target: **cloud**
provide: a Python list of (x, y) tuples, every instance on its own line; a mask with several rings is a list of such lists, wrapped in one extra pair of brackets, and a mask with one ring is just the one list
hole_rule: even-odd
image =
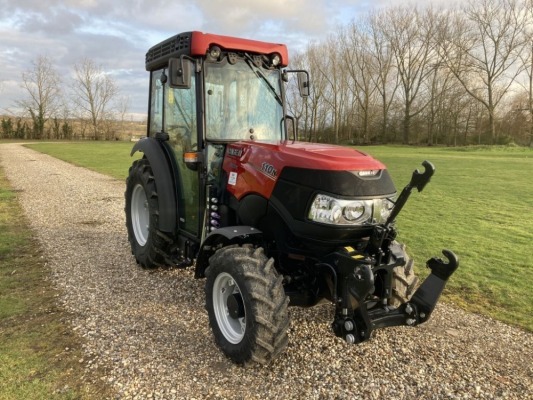
[(329, 19), (332, 10), (327, 1), (319, 0), (313, 2), (302, 0), (257, 0), (252, 2), (247, 0), (198, 0), (195, 5), (201, 9), (205, 20), (204, 29), (218, 33), (223, 33), (227, 35), (244, 35), (257, 38), (275, 36), (281, 38), (298, 30), (302, 35), (316, 35), (328, 29)]
[(0, 88), (0, 111), (12, 105), (22, 94), (13, 83), (20, 81), (21, 73), (31, 68), (32, 62), (40, 55), (48, 56), (65, 79), (65, 86), (72, 73), (73, 65), (84, 57), (89, 58), (116, 77), (122, 92), (132, 97), (132, 111), (145, 112), (147, 99), (147, 75), (144, 69), (144, 59), (146, 51), (155, 44), (177, 33), (195, 30), (287, 44), (290, 51), (303, 50), (309, 40), (321, 40), (339, 25), (351, 19), (359, 12), (387, 0), (339, 0), (335, 2), (328, 0), (198, 0), (194, 2), (187, 0), (117, 0), (112, 2), (100, 0), (0, 0)]

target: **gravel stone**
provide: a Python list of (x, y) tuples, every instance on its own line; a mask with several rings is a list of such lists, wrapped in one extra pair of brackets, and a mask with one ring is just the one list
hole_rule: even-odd
[(15, 144), (1, 144), (0, 161), (42, 245), (52, 280), (62, 293), (58, 300), (71, 314), (71, 329), (84, 339), (84, 358), (79, 360), (89, 371), (105, 371), (101, 379), (115, 390), (117, 399), (218, 399), (231, 398), (264, 399), (274, 398), (295, 399), (533, 399), (533, 334), (480, 315), (465, 312), (449, 304), (439, 304), (428, 323), (415, 328), (399, 327), (377, 331), (371, 341), (358, 345), (349, 345), (334, 336), (329, 326), (332, 320), (332, 307), (325, 305), (309, 309), (290, 308), (291, 323), (288, 350), (267, 367), (256, 365), (241, 367), (230, 362), (216, 347), (208, 323), (203, 292), (204, 280), (195, 280), (193, 269), (143, 270), (137, 266), (130, 251), (126, 233), (123, 195), (125, 183), (53, 158)]

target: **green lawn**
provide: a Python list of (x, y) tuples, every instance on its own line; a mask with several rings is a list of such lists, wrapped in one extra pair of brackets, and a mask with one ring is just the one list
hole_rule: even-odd
[(419, 272), (423, 272), (424, 261), (439, 253), (442, 248), (452, 249), (460, 258), (460, 267), (450, 280), (445, 293), (445, 298), (469, 310), (479, 312), (533, 331), (533, 302), (530, 296), (532, 280), (533, 218), (533, 150), (525, 148), (458, 148), (365, 147), (364, 150), (384, 162), (388, 167), (400, 191), (408, 181), (413, 171), (425, 158), (436, 166), (436, 172), (431, 181), (422, 193), (413, 192), (410, 200), (396, 221), (400, 232), (399, 239), (407, 244), (417, 263)]
[[(441, 255), (441, 249), (448, 248), (456, 252), (461, 261), (461, 266), (451, 279), (445, 292), (445, 299), (471, 311), (479, 312), (533, 331), (533, 302), (530, 296), (533, 240), (533, 150), (524, 148), (422, 148), (387, 146), (360, 148), (386, 163), (399, 191), (407, 184), (415, 167), (422, 169), (421, 162), (426, 159), (436, 165), (436, 172), (430, 183), (422, 193), (413, 192), (410, 200), (397, 220), (401, 241), (406, 243), (421, 275), (428, 274), (424, 266), (428, 258)], [(123, 179), (132, 161), (130, 157), (131, 143), (91, 142), (90, 143), (38, 144), (31, 147), (65, 160)]]
[(41, 152), (72, 163), (79, 166), (87, 167), (101, 173), (120, 179), (126, 179), (129, 167), (134, 159), (139, 158), (142, 154), (137, 152), (132, 159), (130, 156), (134, 143), (130, 142), (93, 142), (50, 142), (25, 145), (28, 147), (35, 149)]

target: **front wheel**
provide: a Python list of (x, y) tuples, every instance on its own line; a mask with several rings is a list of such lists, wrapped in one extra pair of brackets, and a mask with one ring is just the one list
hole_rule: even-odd
[(239, 246), (235, 245), (221, 248), (209, 259), (209, 266), (206, 271), (206, 307), (209, 315), (209, 319), (216, 343), (228, 357), (237, 363), (242, 364), (253, 361), (263, 364), (269, 363), (273, 358), (284, 350), (288, 342), (287, 330), (289, 325), (288, 302), (282, 283), (282, 278), (275, 269), (273, 259), (268, 259), (261, 248), (254, 248), (250, 245)]
[(405, 245), (401, 245), (404, 252), (406, 261), (404, 265), (393, 268), (393, 275), (392, 294), (388, 304), (396, 308), (409, 300), (417, 287), (419, 280), (415, 273), (413, 266), (413, 260), (405, 252)]

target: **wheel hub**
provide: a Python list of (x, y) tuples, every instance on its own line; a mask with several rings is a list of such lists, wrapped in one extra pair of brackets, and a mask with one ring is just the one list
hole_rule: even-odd
[(246, 329), (246, 309), (239, 286), (230, 274), (222, 272), (215, 279), (213, 286), (213, 295), (212, 299), (214, 312), (219, 329), (228, 342), (235, 344), (240, 343), (244, 336)]
[(236, 319), (243, 318), (245, 315), (244, 305), (242, 297), (239, 293), (234, 293), (228, 297), (227, 302), (227, 307), (230, 318)]

